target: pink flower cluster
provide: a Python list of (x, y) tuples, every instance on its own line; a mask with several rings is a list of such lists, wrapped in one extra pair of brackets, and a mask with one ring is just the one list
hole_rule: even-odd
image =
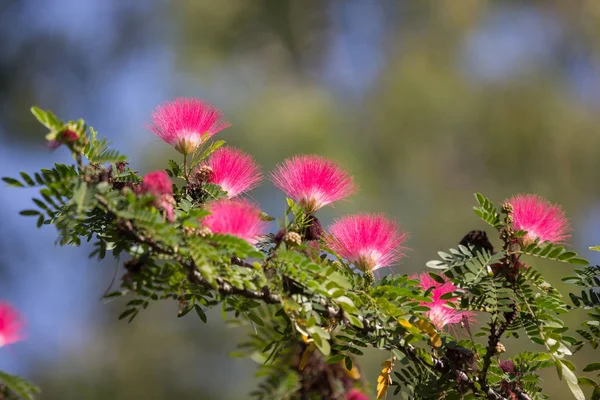
[(165, 171), (155, 171), (149, 173), (144, 176), (141, 184), (138, 190), (142, 193), (150, 194), (155, 197), (153, 204), (156, 208), (164, 209), (168, 221), (174, 222), (176, 218), (174, 212), (174, 207), (175, 201), (173, 197), (173, 193), (172, 184), (169, 177)]
[(259, 208), (248, 201), (224, 199), (210, 203), (208, 209), (212, 213), (203, 219), (203, 225), (210, 229), (211, 233), (216, 234), (227, 234), (239, 237), (245, 240), (251, 244), (255, 244), (258, 240), (258, 236), (264, 232), (266, 224), (261, 218)]
[(251, 156), (240, 150), (230, 147), (221, 147), (212, 154), (206, 163), (201, 164), (198, 168), (204, 168), (208, 167), (210, 172), (209, 182), (217, 184), (226, 192), (230, 199), (256, 187), (262, 179), (262, 174), (259, 167)]
[(9, 304), (4, 302), (0, 302), (0, 347), (20, 341), (24, 338), (23, 330), (24, 326), (24, 322), (19, 313)]
[(555, 243), (562, 243), (570, 237), (570, 228), (566, 217), (560, 206), (551, 203), (542, 197), (532, 194), (521, 194), (513, 197), (507, 201), (512, 207), (513, 227), (518, 230), (523, 230), (528, 232), (522, 239), (524, 245), (528, 245), (539, 239), (540, 243), (547, 241)]
[[(395, 223), (380, 215), (360, 214), (343, 218), (335, 222), (327, 241), (331, 248), (346, 258), (362, 271), (371, 271), (388, 266), (399, 260), (404, 255), (402, 245), (407, 235), (399, 229)], [(315, 155), (301, 155), (284, 160), (270, 176), (274, 184), (302, 207), (307, 214), (312, 214), (322, 207), (347, 197), (358, 190), (352, 177), (335, 162)], [(153, 114), (153, 121), (148, 128), (185, 155), (196, 151), (203, 143), (229, 124), (222, 119), (222, 114), (216, 107), (197, 99), (177, 99), (159, 106)], [(251, 156), (231, 147), (217, 149), (196, 171), (206, 181), (220, 185), (231, 199), (257, 186), (263, 176)], [(220, 200), (210, 204), (208, 208), (211, 213), (201, 222), (213, 233), (231, 234), (243, 238), (253, 245), (266, 226), (260, 217), (260, 209), (247, 201)], [(151, 193), (157, 197), (156, 207), (164, 208), (170, 220), (174, 220), (170, 182), (166, 174), (154, 173), (145, 177), (141, 187), (144, 192)]]
[(381, 214), (358, 214), (344, 217), (334, 222), (330, 229), (331, 235), (327, 236), (326, 241), (331, 249), (355, 265), (355, 267), (364, 272), (376, 270), (383, 267), (387, 267), (398, 261), (404, 254), (405, 248), (400, 246), (407, 239), (407, 234), (401, 231), (395, 222), (387, 219)]
[(185, 155), (195, 152), (204, 143), (218, 132), (230, 126), (229, 123), (222, 119), (222, 112), (213, 105), (197, 99), (189, 98), (178, 98), (173, 101), (164, 103), (156, 109), (152, 115), (152, 123), (147, 127), (154, 133), (166, 142), (174, 146), (176, 150)]
[(449, 304), (457, 304), (457, 299), (451, 299), (447, 300), (440, 298), (445, 294), (454, 292), (458, 289), (452, 282), (447, 281), (444, 277), (445, 283), (440, 283), (435, 280), (426, 272), (412, 278), (420, 281), (421, 288), (425, 291), (431, 288), (432, 302), (423, 302), (420, 304), (430, 308), (426, 315), (437, 328), (441, 329), (447, 325), (459, 323), (465, 318), (469, 320), (473, 318), (474, 314), (468, 311), (461, 311), (451, 307)]
[[(404, 250), (401, 246), (408, 236), (399, 229), (395, 222), (387, 219), (381, 215), (359, 214), (347, 216), (336, 221), (330, 228), (331, 235), (327, 235), (325, 240), (331, 249), (354, 264), (356, 268), (364, 272), (370, 271), (389, 266), (398, 261), (404, 254)], [(288, 159), (278, 166), (272, 174), (271, 179), (275, 185), (301, 206), (307, 214), (311, 214), (324, 206), (345, 198), (354, 193), (357, 189), (352, 177), (334, 162), (316, 155), (302, 155)]]

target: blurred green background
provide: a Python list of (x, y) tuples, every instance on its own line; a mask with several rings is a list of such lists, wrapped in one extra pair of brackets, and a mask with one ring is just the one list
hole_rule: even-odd
[[(598, 261), (586, 248), (600, 243), (600, 190), (598, 183), (600, 136), (600, 2), (595, 0), (567, 1), (507, 1), (459, 0), (429, 1), (358, 0), (146, 0), (0, 0), (0, 163), (3, 176), (39, 169), (55, 161), (68, 162), (68, 154), (46, 151), (42, 130), (27, 111), (33, 103), (66, 119), (82, 117), (131, 157), (132, 166), (142, 172), (163, 167), (174, 152), (144, 129), (153, 108), (162, 101), (182, 96), (198, 97), (219, 105), (233, 125), (218, 136), (253, 154), (267, 172), (285, 157), (299, 153), (317, 153), (335, 159), (353, 173), (362, 191), (349, 200), (318, 213), (327, 226), (336, 216), (355, 211), (384, 212), (395, 217), (411, 236), (409, 257), (393, 270), (404, 274), (423, 270), (425, 262), (436, 257), (436, 251), (454, 246), (471, 229), (487, 229), (472, 212), (473, 192), (479, 191), (499, 202), (517, 192), (535, 192), (563, 205), (575, 229), (571, 245), (585, 257)], [(206, 326), (193, 316), (176, 319), (177, 303), (154, 304), (131, 324), (115, 320), (123, 303), (103, 304), (100, 300), (119, 263), (87, 261), (87, 249), (57, 248), (52, 229), (35, 230), (34, 223), (16, 214), (28, 205), (33, 191), (0, 188), (0, 297), (21, 309), (28, 320), (28, 340), (0, 351), (0, 368), (27, 376), (43, 387), (42, 399), (244, 399), (255, 383), (253, 362), (226, 357), (248, 331), (227, 328), (216, 311)], [(267, 182), (251, 195), (269, 214), (279, 216), (284, 209), (284, 197)], [(550, 398), (571, 398), (566, 385), (551, 370), (543, 375)], [(384, 355), (374, 352), (362, 361), (363, 372), (374, 387)], [(540, 263), (539, 267), (561, 290), (560, 278), (568, 274), (572, 266)], [(579, 367), (599, 357), (590, 352), (574, 357)], [(523, 348), (522, 342), (506, 340), (509, 355)], [(572, 327), (579, 325), (581, 314), (568, 319)]]

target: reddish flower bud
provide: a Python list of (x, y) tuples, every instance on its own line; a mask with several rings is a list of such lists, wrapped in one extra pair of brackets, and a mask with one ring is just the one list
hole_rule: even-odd
[(502, 371), (506, 373), (509, 373), (514, 374), (516, 370), (515, 369), (515, 365), (513, 361), (509, 359), (507, 360), (503, 360), (499, 362), (499, 366)]

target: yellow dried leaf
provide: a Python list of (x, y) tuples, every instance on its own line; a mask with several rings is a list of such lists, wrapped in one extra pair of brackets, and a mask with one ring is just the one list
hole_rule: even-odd
[(307, 364), (311, 355), (312, 355), (317, 348), (315, 344), (314, 343), (310, 343), (306, 348), (302, 356), (298, 367), (301, 372)]
[(409, 321), (403, 318), (399, 318), (398, 321), (400, 325), (408, 329), (412, 328), (412, 326)]
[(416, 326), (423, 332), (427, 334), (430, 338), (431, 343), (433, 347), (437, 348), (442, 346), (442, 341), (441, 337), (437, 332), (434, 325), (424, 320), (419, 319), (413, 324)]
[(381, 372), (377, 380), (378, 384), (377, 385), (377, 400), (381, 400), (385, 397), (390, 386), (392, 382), (392, 378), (391, 375), (395, 360), (395, 357), (392, 358), (385, 361), (381, 364), (384, 367)]

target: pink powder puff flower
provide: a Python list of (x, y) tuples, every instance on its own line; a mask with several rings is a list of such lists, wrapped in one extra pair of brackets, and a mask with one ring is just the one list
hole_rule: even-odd
[(522, 239), (524, 245), (532, 244), (537, 238), (542, 242), (548, 241), (555, 243), (563, 243), (570, 237), (569, 233), (570, 229), (567, 218), (559, 205), (554, 205), (542, 197), (532, 194), (521, 194), (513, 197), (507, 201), (512, 207), (513, 228), (526, 231), (528, 232)]
[(20, 341), (25, 337), (22, 331), (24, 327), (24, 322), (20, 314), (9, 304), (4, 302), (0, 302), (0, 347)]
[(205, 217), (203, 223), (205, 227), (209, 228), (211, 233), (226, 234), (236, 236), (245, 240), (251, 244), (255, 244), (258, 240), (258, 236), (264, 232), (266, 224), (261, 218), (260, 213), (260, 209), (248, 201), (223, 199), (209, 203), (208, 210), (212, 213)]
[(351, 176), (334, 162), (315, 155), (301, 155), (284, 160), (272, 174), (271, 178), (275, 186), (284, 192), (295, 201), (308, 213), (312, 213), (326, 205), (342, 199), (354, 193), (357, 189)]
[(222, 189), (226, 191), (229, 199), (256, 187), (262, 179), (262, 173), (252, 157), (240, 150), (230, 147), (221, 147), (214, 152), (210, 157), (207, 163), (203, 164), (198, 168), (206, 167), (210, 167), (210, 177), (208, 181), (219, 185)]
[(438, 329), (442, 329), (444, 326), (461, 322), (465, 317), (469, 320), (473, 318), (474, 314), (468, 311), (461, 311), (449, 306), (448, 303), (456, 304), (458, 299), (451, 299), (445, 300), (440, 298), (444, 295), (456, 291), (457, 287), (451, 282), (446, 280), (443, 284), (436, 281), (426, 272), (412, 278), (420, 281), (420, 286), (425, 291), (433, 287), (431, 292), (432, 302), (421, 302), (421, 305), (431, 309), (425, 314)]
[(401, 259), (404, 255), (405, 248), (399, 246), (406, 240), (408, 235), (400, 230), (395, 222), (387, 219), (382, 214), (356, 214), (337, 219), (330, 228), (330, 233), (325, 240), (331, 249), (355, 265), (355, 267), (364, 272), (376, 270), (383, 267), (388, 267)]
[(369, 400), (369, 397), (365, 394), (357, 389), (353, 388), (347, 394), (346, 392), (345, 399), (348, 400)]
[(168, 175), (165, 171), (160, 170), (148, 173), (143, 178), (141, 186), (143, 192), (151, 194), (156, 197), (166, 194), (173, 194), (172, 185), (171, 181)]
[(218, 132), (230, 126), (229, 123), (222, 119), (222, 112), (213, 105), (197, 99), (189, 98), (179, 98), (172, 101), (168, 101), (157, 107), (152, 116), (153, 122), (147, 127), (154, 133), (166, 142), (174, 146), (176, 150), (185, 155), (194, 152), (204, 143)]
[(168, 221), (173, 223), (176, 219), (174, 212), (174, 207), (176, 203), (173, 197), (173, 192), (171, 180), (166, 172), (161, 170), (148, 173), (144, 176), (141, 184), (138, 190), (140, 192), (150, 194), (155, 197), (153, 204), (156, 208), (164, 209)]

